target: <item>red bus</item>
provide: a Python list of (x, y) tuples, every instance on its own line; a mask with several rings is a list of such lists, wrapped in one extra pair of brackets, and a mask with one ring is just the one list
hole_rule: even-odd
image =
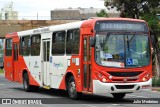
[(12, 33), (6, 35), (5, 46), (4, 66), (5, 72), (5, 76), (8, 80), (23, 83), (24, 90), (27, 91), (38, 90), (39, 87), (43, 87), (48, 89), (52, 88), (66, 90), (71, 98), (76, 99), (81, 93), (100, 94), (112, 94), (114, 98), (122, 99), (128, 93), (143, 91), (150, 91), (152, 84), (152, 68), (151, 45), (151, 41), (150, 34), (148, 26), (146, 22), (142, 20), (125, 18), (94, 18), (88, 20), (58, 25), (51, 26), (42, 28), (33, 29), (24, 31)]

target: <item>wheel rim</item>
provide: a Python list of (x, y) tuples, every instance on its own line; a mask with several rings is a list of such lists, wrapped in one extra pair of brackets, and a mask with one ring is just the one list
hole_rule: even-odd
[(71, 82), (69, 86), (69, 95), (70, 97), (74, 97), (76, 94), (76, 90), (75, 83), (73, 82)]

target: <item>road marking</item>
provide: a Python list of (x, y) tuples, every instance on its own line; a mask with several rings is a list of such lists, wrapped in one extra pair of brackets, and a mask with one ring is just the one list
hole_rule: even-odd
[(119, 104), (113, 104), (111, 105), (117, 106), (121, 105)]
[(136, 95), (132, 95), (126, 94), (129, 96), (142, 98), (149, 98), (151, 97), (140, 96)]
[(155, 93), (160, 93), (159, 91), (151, 91)]
[[(110, 107), (115, 107), (116, 106), (121, 107), (125, 107), (123, 105), (119, 104), (112, 104), (112, 106)], [(107, 107), (108, 107), (108, 106), (107, 105)]]
[(97, 106), (86, 104), (80, 104), (82, 105), (90, 107), (97, 107)]

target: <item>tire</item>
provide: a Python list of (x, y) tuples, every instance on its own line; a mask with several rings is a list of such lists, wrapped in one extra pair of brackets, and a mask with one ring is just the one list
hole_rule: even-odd
[(124, 98), (126, 94), (127, 93), (114, 93), (112, 94), (113, 96), (116, 100), (120, 100)]
[(31, 86), (29, 84), (29, 78), (27, 73), (24, 73), (23, 78), (23, 87), (26, 92), (30, 92), (31, 90)]
[(29, 85), (29, 77), (27, 73), (25, 73), (23, 77), (23, 87), (26, 92), (29, 92), (34, 91), (35, 92), (39, 90), (39, 86), (35, 86)]
[(75, 81), (73, 76), (71, 76), (68, 81), (67, 91), (70, 98), (73, 99), (78, 99), (79, 94), (76, 89), (76, 86)]

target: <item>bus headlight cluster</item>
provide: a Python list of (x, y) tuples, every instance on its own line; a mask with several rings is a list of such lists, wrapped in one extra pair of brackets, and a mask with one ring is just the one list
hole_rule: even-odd
[(143, 82), (148, 81), (150, 78), (150, 74), (149, 73), (145, 75), (142, 79)]
[(102, 82), (107, 83), (105, 82), (109, 82), (109, 81), (106, 76), (105, 76), (101, 73), (99, 72), (94, 73), (96, 74), (97, 79), (101, 81)]

